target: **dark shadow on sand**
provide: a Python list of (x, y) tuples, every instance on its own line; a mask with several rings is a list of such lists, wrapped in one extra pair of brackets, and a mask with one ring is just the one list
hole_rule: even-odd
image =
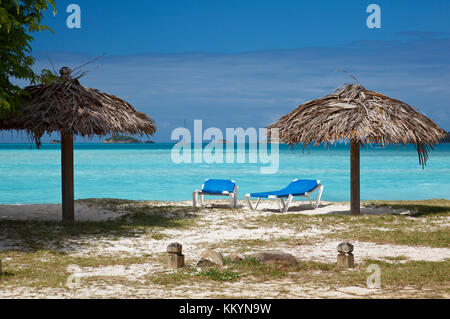
[[(300, 212), (311, 211), (315, 209), (310, 205), (309, 204), (295, 205), (296, 204), (293, 205), (291, 204), (288, 211), (284, 213), (282, 212), (278, 209), (273, 209), (269, 208), (259, 209), (258, 210), (265, 212), (270, 212), (283, 214), (287, 214), (295, 212)], [(321, 204), (317, 207), (320, 208), (329, 206), (332, 204)]]
[[(54, 250), (59, 251), (77, 251), (76, 246), (80, 246), (79, 242), (87, 240), (100, 240), (106, 238), (113, 238), (118, 237), (127, 238), (132, 238), (155, 230), (156, 232), (163, 229), (179, 229), (189, 227), (195, 224), (195, 220), (197, 216), (198, 209), (186, 206), (155, 206), (136, 207), (127, 214), (114, 220), (102, 221), (82, 221), (70, 222), (19, 220), (0, 220), (0, 245), (3, 238), (7, 240), (18, 241), (22, 243), (17, 249), (13, 248), (4, 249), (3, 251), (11, 250), (18, 251)], [(69, 244), (71, 240), (77, 241), (76, 245)]]

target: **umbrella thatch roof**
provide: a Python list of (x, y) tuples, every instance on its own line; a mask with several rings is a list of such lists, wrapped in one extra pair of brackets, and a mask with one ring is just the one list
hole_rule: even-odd
[(337, 89), (332, 93), (321, 98), (304, 103), (269, 127), (268, 135), (273, 128), (279, 129), (279, 141), (294, 145), (298, 143), (306, 144), (335, 143), (340, 140), (348, 140), (363, 143), (377, 143), (383, 146), (387, 144), (415, 144), (418, 151), (420, 164), (425, 165), (428, 155), (428, 151), (435, 144), (439, 143), (445, 132), (431, 120), (418, 112), (411, 106), (403, 102), (366, 89), (361, 84), (349, 83)]
[(145, 114), (135, 110), (132, 105), (113, 95), (83, 86), (78, 80), (81, 76), (74, 78), (70, 76), (71, 70), (67, 67), (60, 69), (61, 77), (56, 83), (45, 85), (26, 86), (25, 91), (29, 93), (29, 100), (22, 105), (19, 116), (0, 119), (0, 129), (11, 130), (9, 129), (25, 130), (33, 136), (39, 147), (41, 138), (44, 133), (58, 132), (91, 137), (95, 135), (103, 136), (120, 133), (146, 135), (153, 135), (156, 129), (154, 121)]

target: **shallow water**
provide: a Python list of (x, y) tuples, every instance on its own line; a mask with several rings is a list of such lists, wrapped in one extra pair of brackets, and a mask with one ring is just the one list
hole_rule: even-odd
[[(239, 197), (243, 198), (245, 193), (278, 189), (283, 187), (295, 178), (320, 179), (324, 187), (323, 199), (330, 201), (349, 201), (349, 147), (345, 145), (314, 147), (304, 152), (300, 149), (292, 149), (284, 145), (280, 145), (280, 161), (278, 173), (271, 175), (260, 174), (260, 168), (268, 164), (230, 163), (217, 164), (195, 163), (174, 164), (171, 158), (172, 144), (76, 144), (74, 152), (75, 172), (75, 199), (97, 197), (151, 200), (186, 200), (191, 198), (193, 190), (201, 187), (203, 181), (208, 178), (223, 178), (236, 180), (239, 186)], [(426, 168), (422, 169), (418, 162), (417, 152), (412, 145), (397, 149), (390, 147), (381, 149), (373, 145), (361, 150), (361, 200), (382, 199), (387, 200), (394, 199), (405, 200), (409, 199), (450, 198), (450, 144), (440, 144), (432, 151)], [(0, 204), (27, 203), (61, 203), (60, 156), (60, 145), (43, 144), (40, 150), (29, 144), (0, 144)]]

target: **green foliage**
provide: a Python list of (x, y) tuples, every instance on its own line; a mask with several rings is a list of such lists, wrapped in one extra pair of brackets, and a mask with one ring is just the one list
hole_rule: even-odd
[[(11, 78), (28, 80), (34, 84), (40, 80), (39, 76), (35, 74), (31, 67), (34, 63), (34, 58), (30, 55), (32, 50), (31, 45), (33, 38), (31, 34), (39, 31), (52, 30), (46, 26), (41, 24), (44, 13), (50, 5), (53, 9), (53, 14), (56, 14), (56, 9), (55, 0), (0, 0), (0, 54), (1, 58), (0, 63), (0, 117), (13, 112), (17, 112), (18, 108), (25, 95), (22, 89), (10, 82)], [(47, 76), (43, 78), (47, 81)]]
[(45, 85), (57, 82), (60, 79), (58, 75), (51, 71), (47, 69), (43, 69), (38, 77), (39, 84), (40, 83)]

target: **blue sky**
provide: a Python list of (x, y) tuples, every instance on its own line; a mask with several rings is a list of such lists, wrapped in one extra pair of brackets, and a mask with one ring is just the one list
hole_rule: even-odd
[[(344, 69), (356, 75), (366, 87), (406, 101), (434, 120), (445, 129), (450, 130), (449, 104), (450, 64), (450, 1), (376, 1), (353, 0), (339, 1), (236, 1), (232, 0), (178, 1), (149, 1), (57, 0), (58, 15), (47, 14), (44, 22), (55, 31), (36, 35), (33, 45), (33, 55), (37, 58), (35, 69), (50, 68), (50, 58), (57, 68), (66, 65), (73, 67), (80, 65), (101, 54), (106, 54), (102, 59), (85, 67), (90, 72), (81, 79), (83, 84), (112, 93), (130, 102), (138, 109), (154, 117), (159, 127), (155, 140), (163, 142), (170, 141), (170, 131), (186, 122), (188, 128), (195, 119), (204, 119), (204, 126), (227, 127), (264, 127), (305, 101), (325, 95), (338, 86), (350, 80), (345, 74), (335, 71)], [(76, 2), (81, 8), (81, 29), (69, 29), (66, 25), (66, 6)], [(381, 7), (381, 29), (368, 29), (366, 7), (374, 2)], [(18, 141), (27, 136), (1, 132), (0, 141)]]

